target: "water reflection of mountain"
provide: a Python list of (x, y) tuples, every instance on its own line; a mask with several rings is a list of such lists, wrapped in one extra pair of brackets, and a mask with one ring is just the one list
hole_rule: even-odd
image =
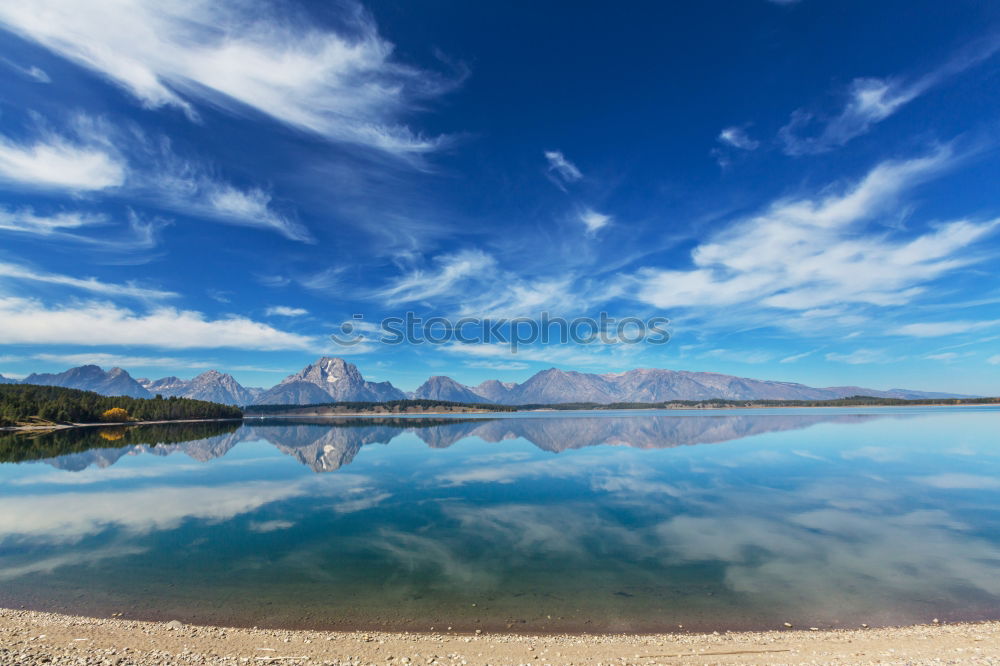
[(445, 448), (463, 438), (473, 436), (491, 442), (520, 438), (527, 440), (542, 450), (557, 452), (600, 445), (626, 446), (631, 448), (654, 449), (729, 441), (763, 433), (802, 429), (820, 423), (861, 423), (879, 417), (871, 414), (790, 415), (764, 414), (720, 415), (670, 416), (659, 415), (618, 417), (516, 418), (495, 419), (484, 423), (465, 423), (436, 428), (431, 432), (416, 431), (417, 435), (431, 447)]
[(195, 460), (206, 462), (224, 455), (239, 442), (263, 440), (317, 472), (333, 471), (349, 464), (365, 445), (377, 443), (387, 444), (400, 434), (411, 433), (433, 448), (445, 448), (472, 436), (492, 443), (523, 438), (543, 450), (555, 453), (601, 445), (651, 449), (724, 442), (766, 433), (802, 429), (822, 423), (853, 424), (886, 417), (880, 414), (773, 414), (750, 414), (535, 417), (455, 419), (379, 418), (345, 418), (310, 421), (285, 419), (256, 422), (238, 428), (231, 424), (198, 424), (215, 428), (218, 433), (196, 439), (191, 435), (206, 434), (188, 429), (168, 437), (162, 432), (142, 434), (143, 427), (126, 429), (118, 441), (128, 441), (128, 446), (109, 448), (115, 436), (96, 432), (46, 441), (52, 434), (34, 437), (29, 444), (35, 455), (11, 455), (18, 447), (0, 438), (0, 462), (41, 459), (61, 469), (77, 471), (93, 465), (107, 467), (126, 455), (183, 453)]

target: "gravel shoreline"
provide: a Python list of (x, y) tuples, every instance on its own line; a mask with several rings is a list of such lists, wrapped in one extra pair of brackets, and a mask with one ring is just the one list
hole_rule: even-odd
[(336, 666), (370, 664), (446, 664), (466, 666), (472, 664), (616, 664), (1000, 664), (1000, 622), (927, 625), (892, 628), (823, 631), (798, 630), (699, 634), (604, 635), (557, 635), (353, 632), (294, 631), (261, 629), (239, 629), (185, 625), (178, 622), (153, 622), (79, 617), (22, 610), (0, 609), (0, 663), (4, 666), (32, 666), (36, 664), (85, 666), (208, 665), (230, 666), (299, 664)]

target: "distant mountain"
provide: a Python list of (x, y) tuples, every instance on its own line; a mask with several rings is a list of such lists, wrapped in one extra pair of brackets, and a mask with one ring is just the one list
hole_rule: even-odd
[(18, 380), (17, 380), (10, 378), (4, 377), (1, 373), (0, 376), (0, 384), (9, 384), (18, 383)]
[(344, 401), (370, 401), (375, 402), (406, 399), (405, 394), (388, 382), (377, 383), (366, 381), (358, 370), (356, 366), (339, 358), (323, 357), (294, 374), (289, 376), (279, 384), (263, 393), (255, 400), (255, 404), (311, 404)]
[(464, 386), (446, 377), (434, 378), (439, 386), (447, 386), (453, 395), (464, 395), (464, 391), (472, 392), (485, 401), (501, 404), (550, 404), (576, 402), (590, 402), (604, 404), (619, 402), (663, 402), (677, 400), (725, 399), (730, 400), (829, 400), (859, 395), (888, 398), (911, 399), (975, 397), (944, 393), (931, 393), (898, 389), (883, 391), (852, 386), (842, 387), (815, 388), (796, 383), (752, 379), (714, 373), (679, 371), (660, 369), (637, 369), (620, 373), (592, 374), (551, 368), (537, 373), (521, 384), (487, 381), (475, 387)]
[(419, 399), (441, 400), (457, 402), (475, 403), (484, 401), (484, 397), (473, 390), (448, 377), (440, 376), (435, 376), (430, 378), (413, 393), (413, 397)]
[(487, 380), (475, 387), (469, 389), (479, 395), (487, 401), (503, 404), (508, 404), (509, 397), (511, 393), (518, 385), (512, 382), (501, 382), (497, 380)]
[(137, 378), (136, 381), (151, 394), (160, 394), (167, 397), (173, 396), (186, 385), (186, 381), (175, 376), (171, 376), (156, 380), (152, 380), (145, 378)]
[(153, 381), (149, 380), (138, 380), (150, 394), (158, 394), (168, 397), (174, 396), (190, 398), (225, 404), (238, 405), (246, 405), (252, 403), (256, 397), (254, 393), (242, 386), (230, 375), (214, 370), (210, 370), (190, 380), (182, 380), (173, 376)]
[(138, 398), (151, 398), (151, 394), (124, 370), (116, 367), (106, 372), (97, 365), (84, 365), (56, 374), (45, 373), (41, 374), (31, 374), (20, 383), (29, 384), (55, 386), (93, 391), (103, 395), (112, 396), (126, 396)]
[[(114, 368), (106, 372), (96, 365), (86, 365), (56, 374), (31, 374), (20, 383), (58, 386), (95, 391), (102, 394), (147, 398), (156, 395), (185, 397), (232, 405), (269, 404), (300, 405), (350, 401), (379, 402), (412, 398), (466, 402), (483, 402), (510, 405), (588, 402), (604, 404), (620, 402), (665, 402), (681, 400), (829, 400), (859, 395), (884, 398), (913, 399), (971, 398), (975, 396), (901, 389), (877, 390), (854, 386), (817, 388), (795, 383), (753, 379), (713, 373), (644, 368), (618, 373), (593, 374), (552, 368), (538, 372), (520, 384), (489, 379), (476, 386), (466, 386), (446, 376), (432, 376), (413, 393), (405, 394), (388, 382), (366, 381), (356, 366), (339, 358), (323, 357), (269, 389), (242, 386), (230, 375), (212, 369), (188, 381), (172, 376), (154, 380), (133, 378), (122, 368)], [(0, 383), (18, 383), (1, 375)]]

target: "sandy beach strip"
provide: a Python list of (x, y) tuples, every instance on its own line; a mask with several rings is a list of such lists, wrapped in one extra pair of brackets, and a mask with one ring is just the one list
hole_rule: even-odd
[(928, 625), (890, 628), (820, 631), (795, 628), (784, 631), (637, 635), (553, 635), (356, 632), (331, 632), (225, 628), (185, 625), (178, 622), (143, 622), (117, 618), (99, 619), (0, 608), (0, 664), (26, 666), (38, 664), (86, 666), (93, 665), (241, 665), (448, 664), (455, 665), (488, 664), (601, 664), (605, 665), (644, 664), (1000, 664), (1000, 622)]

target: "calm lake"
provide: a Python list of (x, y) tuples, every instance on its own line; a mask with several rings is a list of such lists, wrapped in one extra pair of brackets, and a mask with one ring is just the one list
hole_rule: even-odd
[(444, 418), (350, 418), (83, 429), (40, 435), (0, 434), (0, 605), (105, 616), (249, 626), (426, 630), (623, 631), (777, 628), (787, 621), (806, 628), (1000, 618), (1000, 408), (967, 408), (825, 409), (536, 413)]

